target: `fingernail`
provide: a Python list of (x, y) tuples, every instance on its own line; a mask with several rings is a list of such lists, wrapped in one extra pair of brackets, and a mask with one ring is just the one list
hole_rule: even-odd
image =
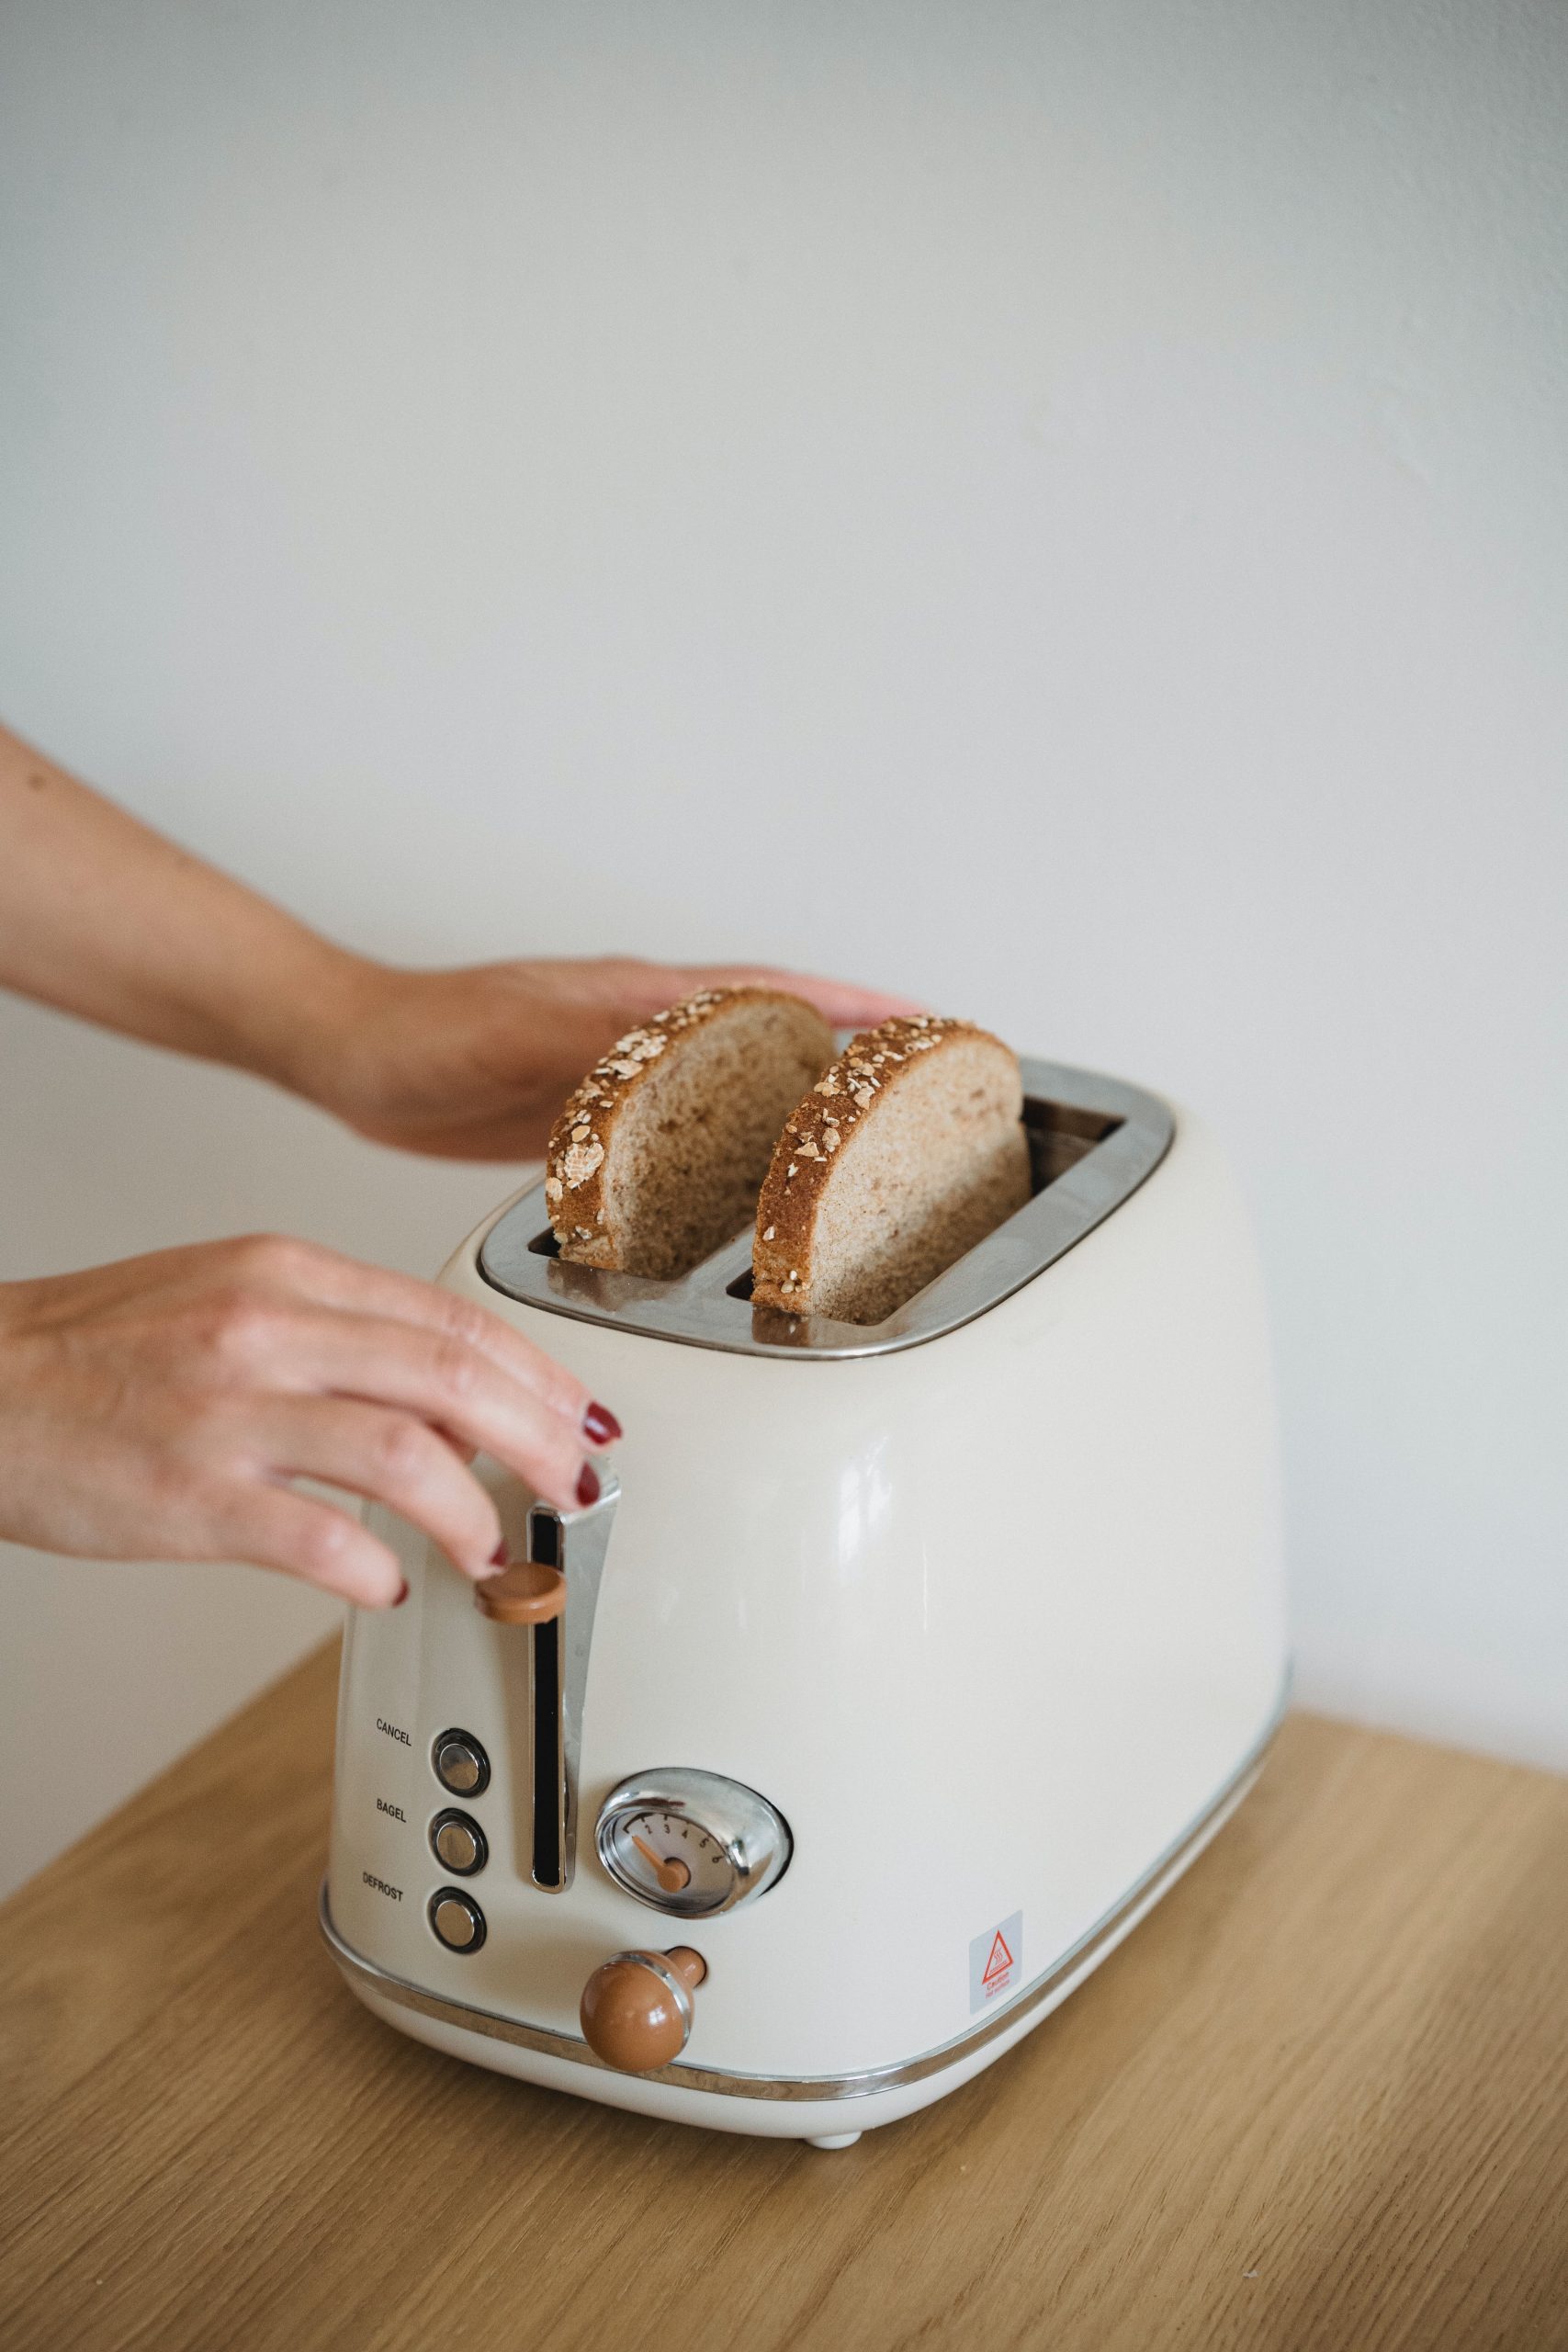
[(507, 1564), (508, 1555), (506, 1542), (503, 1538), (490, 1557), (490, 1565), (498, 1567), (504, 1567)]
[(596, 1445), (606, 1445), (620, 1438), (623, 1433), (621, 1424), (610, 1410), (598, 1402), (591, 1402), (584, 1414), (582, 1425), (584, 1432), (591, 1442)]
[(584, 1464), (581, 1472), (576, 1488), (576, 1498), (580, 1507), (586, 1508), (596, 1502), (600, 1496), (601, 1487), (598, 1476), (592, 1464)]
[(400, 1584), (400, 1590), (390, 1605), (394, 1608), (400, 1607), (408, 1600), (410, 1588), (407, 1581), (403, 1580)]

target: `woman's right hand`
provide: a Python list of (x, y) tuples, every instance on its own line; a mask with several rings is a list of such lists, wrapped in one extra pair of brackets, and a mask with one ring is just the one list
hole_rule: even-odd
[(443, 1290), (298, 1240), (261, 1237), (182, 1248), (66, 1275), (0, 1285), (0, 1535), (49, 1551), (96, 1557), (242, 1560), (289, 1572), (364, 1606), (395, 1605), (404, 1587), (395, 1555), (343, 1508), (293, 1489), (305, 1477), (381, 1501), (425, 1531), (468, 1577), (489, 1574), (501, 1535), (495, 1505), (466, 1464), (480, 1449), (520, 1476), (540, 1498), (567, 1510), (593, 1500), (598, 1480), (586, 1453), (620, 1431), (576, 1379), (487, 1310)]

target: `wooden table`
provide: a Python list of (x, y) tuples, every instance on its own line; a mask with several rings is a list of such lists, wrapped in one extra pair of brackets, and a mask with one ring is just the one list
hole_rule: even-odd
[(1306, 1716), (1289, 1722), (1258, 1792), (1145, 1926), (1015, 2052), (949, 2100), (840, 2154), (661, 2125), (513, 2083), (419, 2048), (372, 2019), (344, 1989), (316, 1939), (336, 1666), (328, 1651), (264, 1696), (0, 1910), (0, 2346), (132, 2352), (570, 2346), (594, 2352), (1038, 2346), (1118, 2351), (1568, 2346), (1568, 1782)]

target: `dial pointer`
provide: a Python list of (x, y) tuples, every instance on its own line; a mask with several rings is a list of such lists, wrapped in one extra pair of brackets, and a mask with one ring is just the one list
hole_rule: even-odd
[(666, 1860), (659, 1855), (636, 1833), (631, 1833), (632, 1841), (652, 1868), (661, 1891), (670, 1894), (680, 1892), (690, 1883), (690, 1870), (678, 1860)]

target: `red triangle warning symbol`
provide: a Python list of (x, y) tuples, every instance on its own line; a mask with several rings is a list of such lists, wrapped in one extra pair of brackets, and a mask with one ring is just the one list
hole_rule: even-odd
[(1006, 1975), (1014, 1964), (1013, 1956), (1001, 1932), (997, 1930), (983, 1974), (982, 1984), (988, 1986)]

